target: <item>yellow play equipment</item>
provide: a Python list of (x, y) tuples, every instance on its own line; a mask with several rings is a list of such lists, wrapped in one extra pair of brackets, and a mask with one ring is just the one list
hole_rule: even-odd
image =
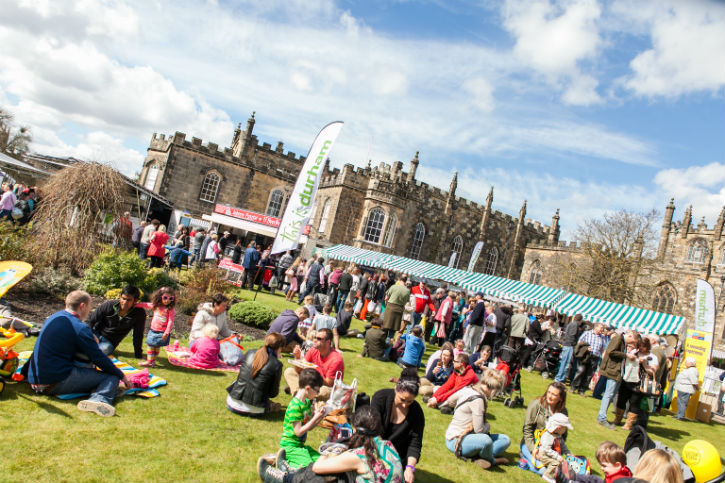
[(11, 348), (25, 338), (24, 334), (16, 332), (12, 329), (4, 329), (0, 327), (0, 395), (3, 391), (5, 386), (5, 377), (13, 379), (18, 363), (18, 353)]

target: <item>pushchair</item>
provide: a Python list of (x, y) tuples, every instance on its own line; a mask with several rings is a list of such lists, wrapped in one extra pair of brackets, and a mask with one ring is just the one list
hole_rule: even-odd
[(13, 350), (13, 346), (25, 338), (24, 334), (13, 329), (5, 329), (0, 326), (0, 395), (3, 391), (5, 386), (5, 378), (13, 378), (18, 366), (18, 353)]
[(542, 377), (547, 378), (552, 374), (556, 374), (560, 359), (562, 347), (558, 341), (552, 339), (545, 343), (539, 343), (534, 351), (532, 355), (534, 361), (532, 365), (535, 370), (541, 372)]
[(517, 351), (513, 348), (504, 344), (498, 350), (496, 354), (500, 363), (495, 367), (506, 374), (506, 380), (503, 388), (497, 397), (502, 398), (505, 406), (510, 408), (523, 407), (524, 403), (524, 399), (522, 395), (520, 373), (521, 369), (521, 365)]

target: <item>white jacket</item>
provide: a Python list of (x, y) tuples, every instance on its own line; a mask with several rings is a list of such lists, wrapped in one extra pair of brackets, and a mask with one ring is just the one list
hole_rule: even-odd
[(216, 325), (219, 329), (218, 339), (222, 339), (231, 336), (232, 333), (228, 326), (226, 311), (221, 313), (218, 315), (213, 315), (213, 303), (204, 303), (198, 306), (197, 313), (192, 323), (191, 331), (189, 337), (189, 344), (202, 336), (202, 328), (207, 324), (211, 323)]

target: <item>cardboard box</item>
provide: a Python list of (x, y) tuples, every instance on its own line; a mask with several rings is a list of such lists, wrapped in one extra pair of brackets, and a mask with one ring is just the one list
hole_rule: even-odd
[(709, 404), (700, 402), (698, 405), (696, 419), (699, 421), (706, 423), (710, 423), (712, 415), (712, 406)]

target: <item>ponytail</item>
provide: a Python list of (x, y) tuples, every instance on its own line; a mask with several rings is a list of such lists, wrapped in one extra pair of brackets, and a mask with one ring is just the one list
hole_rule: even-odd
[(257, 350), (252, 362), (252, 369), (251, 378), (255, 377), (267, 363), (269, 358), (268, 350), (275, 351), (284, 345), (285, 339), (280, 333), (275, 332), (268, 334), (265, 338), (265, 342), (264, 346)]

